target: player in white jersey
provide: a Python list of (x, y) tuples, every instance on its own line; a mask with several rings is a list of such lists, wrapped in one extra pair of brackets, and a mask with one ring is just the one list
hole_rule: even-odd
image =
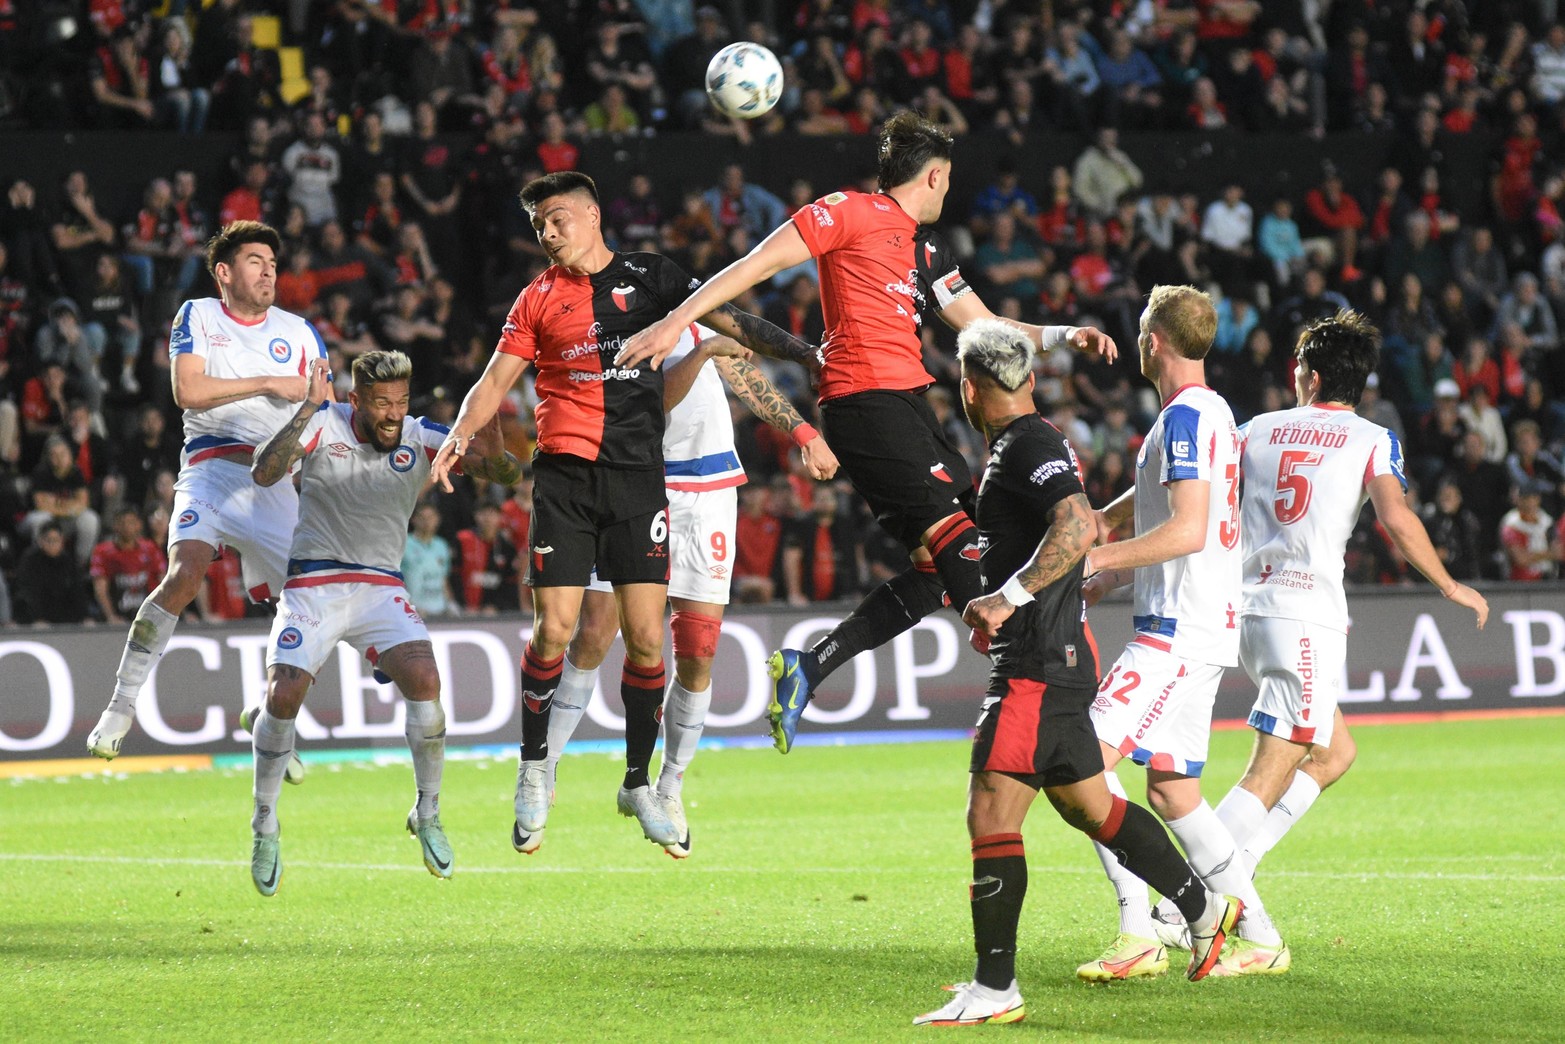
[(232, 222), (207, 243), (206, 262), (222, 298), (188, 300), (176, 314), (169, 344), (174, 401), (184, 410), (184, 442), (168, 539), (169, 571), (140, 607), (130, 629), (112, 697), (86, 743), (93, 755), (114, 759), (134, 719), (136, 700), (154, 663), (160, 658), (185, 608), (195, 599), (211, 562), (225, 545), (240, 552), (245, 587), (256, 602), (279, 594), (290, 540), (297, 513), (297, 496), (290, 482), (266, 490), (253, 484), (248, 469), (255, 447), (284, 425), (306, 393), (309, 361), (326, 359), (326, 351), (319, 334), (307, 320), (273, 306), (280, 239), (274, 229), (255, 221)]
[[(1138, 456), (1135, 486), (1101, 511), (1100, 534), (1112, 531), (1134, 514), (1136, 536), (1094, 548), (1088, 555), (1084, 593), (1089, 605), (1133, 577), (1135, 636), (1102, 682), (1091, 712), (1112, 791), (1125, 797), (1112, 769), (1125, 756), (1147, 768), (1148, 801), (1180, 841), (1190, 864), (1214, 893), (1236, 896), (1245, 903), (1237, 937), (1230, 937), (1230, 948), (1268, 947), (1276, 971), (1287, 968), (1288, 952), (1268, 919), (1248, 875), (1237, 872), (1234, 841), (1200, 793), (1199, 779), (1206, 759), (1213, 703), (1224, 669), (1237, 663), (1240, 596), (1239, 435), (1226, 401), (1205, 386), (1204, 360), (1215, 336), (1216, 312), (1209, 296), (1191, 287), (1156, 286), (1140, 319), (1141, 372), (1156, 385), (1164, 405)], [(1163, 973), (1169, 962), (1151, 921), (1146, 883), (1129, 872), (1107, 848), (1095, 846), (1121, 901), (1121, 933), (1099, 958), (1078, 967), (1077, 976), (1093, 982)]]
[[(1243, 776), (1215, 810), (1242, 851), (1241, 868), (1247, 875), (1325, 789), (1350, 768), (1356, 751), (1337, 704), (1346, 673), (1345, 653), (1350, 620), (1343, 585), (1345, 550), (1366, 498), (1403, 556), (1453, 602), (1474, 610), (1480, 630), (1489, 612), (1484, 596), (1454, 580), (1441, 562), (1419, 518), (1406, 504), (1402, 452), (1394, 433), (1356, 415), (1354, 409), (1378, 360), (1378, 331), (1358, 314), (1346, 312), (1309, 324), (1299, 336), (1294, 377), (1299, 407), (1256, 416), (1244, 429), (1242, 514), (1243, 576), (1240, 660), (1259, 692), (1247, 723), (1256, 731), (1253, 753)], [(1237, 950), (1224, 955), (1217, 974), (1249, 974), (1266, 967), (1257, 954)], [(1178, 927), (1178, 912), (1159, 904), (1158, 920)]]
[[(261, 895), (275, 895), (280, 877), (280, 833), (276, 810), (286, 762), (295, 744), (295, 720), (308, 690), (340, 641), (348, 643), (401, 690), (418, 794), (405, 826), (420, 842), (424, 864), (434, 876), (451, 877), (453, 858), (438, 815), (447, 723), (439, 700), (440, 680), (428, 632), (398, 572), (410, 517), (429, 480), (431, 460), (448, 433), (447, 427), (407, 415), (412, 364), (404, 353), (376, 351), (357, 356), (352, 367), (354, 386), (347, 404), (330, 403), (326, 365), (315, 366), (304, 406), (256, 452), (251, 472), (258, 487), (268, 488), (284, 482), (293, 465), (302, 461), (298, 517), (268, 649), (267, 703), (253, 723), (254, 785), (252, 880)], [(509, 485), (520, 477), (520, 463), (504, 450), (496, 419), (474, 437), (474, 451), (463, 460), (468, 474)]]
[[(696, 753), (711, 699), (711, 667), (729, 594), (737, 517), (737, 488), (747, 480), (736, 450), (725, 385), (760, 419), (791, 436), (813, 477), (826, 480), (836, 473), (837, 461), (823, 439), (755, 365), (744, 358), (710, 356), (719, 335), (693, 324), (666, 362), (665, 405), (669, 408), (663, 441), (670, 534), (669, 598), (674, 610), (671, 622), (676, 670), (664, 700), (664, 754), (654, 794), (677, 829), (678, 840), (663, 847), (673, 858), (686, 858), (692, 846), (682, 800), (683, 774)], [(611, 586), (594, 578), (584, 599), (581, 617), (564, 662), (549, 726), (548, 787), (552, 798), (558, 761), (594, 693), (600, 667), (619, 628)], [(518, 851), (535, 852), (543, 837), (540, 832), (519, 839)]]

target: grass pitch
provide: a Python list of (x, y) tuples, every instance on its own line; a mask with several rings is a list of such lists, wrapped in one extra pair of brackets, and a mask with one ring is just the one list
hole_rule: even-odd
[[(702, 752), (686, 781), (695, 857), (675, 864), (613, 810), (619, 760), (597, 755), (566, 758), (544, 849), (529, 859), (508, 847), (515, 760), (449, 762), (442, 813), (459, 862), (452, 882), (429, 877), (401, 824), (412, 799), (410, 766), (315, 765), (303, 788), (286, 787), (282, 802), (284, 877), (276, 898), (259, 898), (248, 880), (249, 773), (216, 772), (0, 783), (0, 1034), (6, 1039), (260, 1040), (462, 1038), (879, 1040), (916, 1034), (910, 1018), (945, 1001), (937, 986), (969, 976), (973, 962), (966, 891), (970, 865), (963, 825), (965, 744)], [(1103, 988), (1076, 983), (1073, 967), (1097, 954), (1117, 930), (1113, 896), (1088, 845), (1039, 802), (1025, 831), (1031, 870), (1018, 973), (1029, 1014), (1024, 1024), (973, 1031), (1058, 1040), (1560, 1039), (1565, 1023), (1565, 851), (1565, 718), (1359, 728), (1360, 762), (1264, 863), (1258, 885), (1295, 955), (1292, 973), (1275, 980), (1185, 982), (1179, 975)], [(1207, 791), (1214, 804), (1242, 768), (1249, 732), (1215, 735)]]

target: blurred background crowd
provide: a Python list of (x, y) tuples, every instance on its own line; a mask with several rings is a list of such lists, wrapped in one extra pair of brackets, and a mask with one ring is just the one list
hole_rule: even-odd
[[(127, 619), (160, 576), (181, 439), (168, 383), (168, 322), (182, 299), (213, 293), (200, 253), (215, 228), (239, 217), (272, 222), (284, 236), (277, 303), (316, 322), (346, 393), (347, 361), (369, 348), (399, 348), (414, 358), (416, 410), (448, 420), (487, 360), (507, 306), (545, 263), (514, 195), (530, 176), (579, 166), (593, 142), (681, 136), (694, 147), (719, 140), (736, 160), (693, 183), (631, 170), (603, 199), (606, 233), (620, 250), (658, 249), (704, 277), (741, 255), (802, 204), (841, 187), (873, 188), (873, 178), (821, 181), (810, 170), (744, 160), (771, 142), (842, 137), (870, 171), (872, 130), (892, 110), (915, 107), (990, 157), (941, 221), (968, 278), (995, 311), (1032, 321), (1103, 326), (1129, 356), (1117, 365), (1061, 354), (1039, 361), (1038, 406), (1078, 448), (1094, 503), (1122, 492), (1159, 403), (1135, 370), (1135, 317), (1154, 282), (1196, 283), (1219, 298), (1219, 330), (1207, 373), (1240, 419), (1293, 404), (1291, 348), (1301, 325), (1351, 305), (1383, 327), (1386, 350), (1359, 412), (1397, 432), (1408, 460), (1409, 495), (1456, 578), (1522, 581), (1554, 579), (1565, 556), (1565, 363), (1559, 321), (1565, 314), (1565, 24), (1550, 0), (732, 0), (700, 7), (689, 0), (340, 0), (333, 2), (0, 0), (0, 134), (145, 131), (171, 143), (127, 206), (100, 201), (96, 185), (122, 173), (109, 149), (50, 183), (0, 176), (0, 625)], [(788, 442), (733, 408), (745, 469), (735, 566), (736, 601), (801, 603), (856, 597), (904, 561), (844, 483), (811, 483)], [(418, 509), (404, 562), (411, 592), (428, 616), (521, 609), (531, 482), (513, 491), (469, 484)], [(1295, 173), (1297, 190), (1251, 199), (1241, 182), (1176, 180), (1131, 144), (1175, 134), (1319, 141), (1356, 133), (1387, 147), (1376, 170), (1353, 175), (1328, 161)], [(712, 53), (737, 38), (763, 41), (784, 60), (788, 88), (775, 111), (749, 124), (720, 118), (705, 102), (701, 80)], [(822, 333), (814, 266), (807, 263), (737, 302), (810, 340)], [(986, 449), (961, 416), (949, 336), (926, 332), (935, 408), (976, 469)], [(1367, 512), (1349, 549), (1350, 581), (1410, 583), (1409, 570)], [(232, 553), (214, 569), (197, 611), (218, 620), (247, 613)], [(522, 386), (501, 411), (508, 444), (524, 457), (532, 450), (532, 390)], [(181, 163), (179, 141), (232, 142), (216, 177)], [(800, 373), (770, 369), (807, 416), (813, 401)], [(1028, 146), (1047, 134), (1075, 144), (1042, 165)], [(1482, 186), (1447, 183), (1481, 149)]]

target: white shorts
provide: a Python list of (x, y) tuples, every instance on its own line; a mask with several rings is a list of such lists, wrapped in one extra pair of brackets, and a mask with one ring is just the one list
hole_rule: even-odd
[(268, 645), (267, 666), (285, 663), (317, 676), (340, 641), (345, 641), (375, 666), (383, 653), (403, 643), (430, 639), (425, 624), (402, 585), (383, 585), (355, 582), (285, 587), (280, 597)]
[(217, 548), (232, 547), (240, 554), (243, 583), (250, 598), (258, 602), (278, 595), (285, 579), (288, 556), (298, 512), (298, 496), (291, 479), (285, 478), (269, 487), (256, 485), (247, 467), (219, 459), (182, 468), (177, 479), (167, 542), (170, 555), (178, 542), (195, 539)]
[[(731, 488), (702, 491), (668, 491), (670, 571), (668, 596), (719, 605), (729, 604), (738, 505), (737, 488)], [(595, 570), (586, 589), (606, 593), (613, 587), (599, 579)]]
[(1345, 668), (1347, 634), (1303, 621), (1283, 618), (1245, 616), (1241, 625), (1240, 661), (1259, 691), (1247, 723), (1253, 728), (1298, 744), (1330, 745)]
[(1097, 738), (1144, 767), (1199, 778), (1206, 762), (1214, 701), (1225, 668), (1189, 660), (1132, 640), (1103, 680), (1090, 712)]

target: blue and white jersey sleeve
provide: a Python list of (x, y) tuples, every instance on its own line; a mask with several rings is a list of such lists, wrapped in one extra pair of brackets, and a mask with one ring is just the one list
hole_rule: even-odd
[(1395, 433), (1388, 429), (1384, 429), (1372, 450), (1365, 473), (1365, 486), (1368, 487), (1370, 480), (1381, 475), (1391, 475), (1396, 478), (1403, 492), (1408, 488), (1401, 444)]
[(1160, 479), (1163, 486), (1175, 481), (1193, 479), (1211, 481), (1210, 456), (1201, 449), (1211, 442), (1214, 434), (1200, 411), (1192, 405), (1176, 402), (1166, 409), (1162, 418), (1162, 468)]

